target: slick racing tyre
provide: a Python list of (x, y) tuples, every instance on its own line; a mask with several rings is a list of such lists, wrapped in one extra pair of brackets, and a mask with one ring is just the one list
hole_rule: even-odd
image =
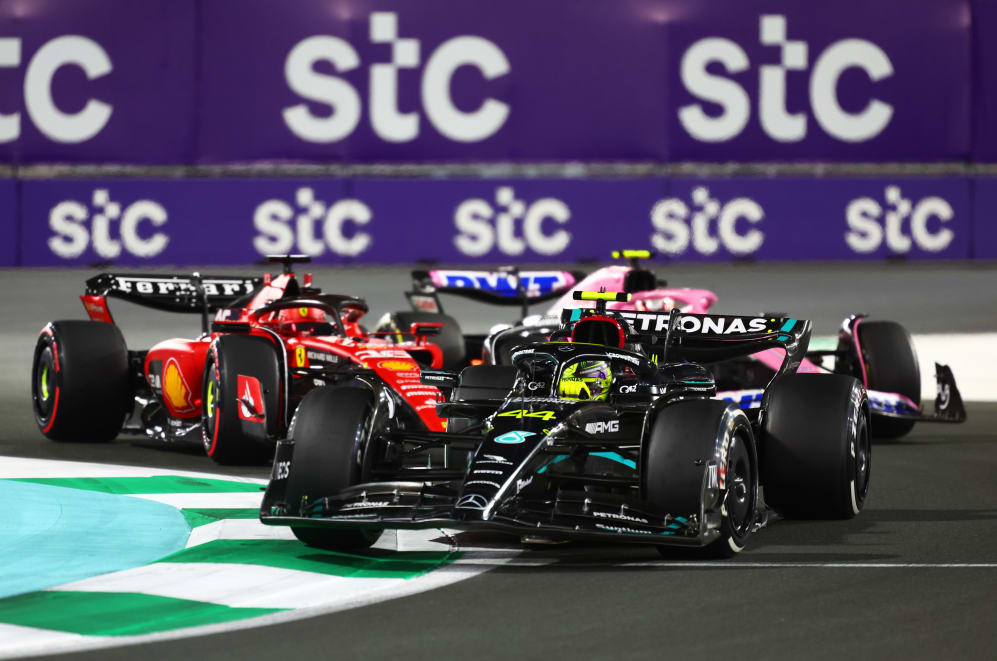
[[(369, 429), (369, 422), (373, 407), (373, 394), (363, 387), (320, 387), (308, 393), (297, 409), (291, 431), (294, 447), (288, 480), (286, 501), (296, 508), (303, 498), (318, 498), (336, 493), (361, 481), (362, 469)], [(311, 546), (328, 550), (345, 551), (367, 548), (377, 541), (382, 531), (329, 529), (317, 527), (291, 526), (292, 531), (299, 540)]]
[[(442, 369), (455, 372), (467, 364), (466, 347), (462, 332), (457, 320), (447, 314), (409, 311), (389, 313), (381, 321), (376, 330), (380, 332), (408, 333), (412, 323), (443, 323), (440, 334), (428, 337), (428, 341), (440, 347), (443, 357)], [(408, 335), (400, 335), (396, 338), (401, 342), (413, 339)]]
[[(742, 550), (755, 522), (758, 490), (758, 462), (750, 424), (744, 413), (728, 402), (709, 399), (697, 399), (676, 402), (665, 407), (657, 415), (647, 440), (645, 460), (641, 478), (644, 499), (671, 514), (698, 518), (702, 525), (718, 525), (720, 537), (702, 549), (702, 554), (709, 557), (730, 557)], [(668, 555), (672, 549), (658, 546), (663, 555)], [(710, 471), (716, 471), (716, 481), (712, 481)], [(716, 463), (718, 456), (722, 457), (720, 465)]]
[(794, 374), (778, 378), (769, 390), (769, 398), (760, 441), (761, 475), (766, 503), (788, 517), (810, 519), (849, 519), (861, 512), (868, 491), (871, 472), (871, 446), (869, 437), (868, 404), (863, 387), (853, 376), (827, 374)]
[[(856, 331), (866, 369), (869, 389), (902, 394), (921, 406), (921, 380), (918, 360), (912, 340), (905, 328), (896, 322), (886, 321), (863, 321), (858, 324)], [(915, 421), (875, 416), (872, 422), (872, 435), (881, 438), (898, 438), (910, 432), (914, 425)]]
[(94, 321), (72, 320), (51, 322), (42, 329), (35, 348), (32, 370), (32, 396), (35, 421), (43, 434), (55, 441), (109, 441), (117, 435), (133, 405), (133, 390), (129, 370), (128, 352), (123, 336), (116, 325)]
[[(265, 338), (239, 335), (220, 336), (211, 346), (205, 364), (202, 398), (202, 440), (205, 453), (217, 463), (229, 465), (262, 464), (272, 459), (274, 448), (262, 439), (278, 434), (281, 414), (279, 407), (280, 369), (274, 345)], [(243, 422), (248, 411), (239, 401), (248, 395), (239, 391), (241, 375), (245, 389), (247, 376), (258, 380), (264, 410), (256, 413), (265, 413), (267, 430), (263, 431), (261, 423)], [(259, 439), (250, 438), (242, 427), (249, 424), (261, 424)], [(240, 418), (240, 406), (243, 414)]]

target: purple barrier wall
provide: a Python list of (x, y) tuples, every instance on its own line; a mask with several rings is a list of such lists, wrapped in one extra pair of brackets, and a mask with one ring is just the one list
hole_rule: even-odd
[(19, 244), (19, 230), (17, 200), (17, 182), (13, 179), (0, 179), (0, 238), (0, 267), (12, 266), (17, 264), (17, 252)]
[(651, 246), (673, 259), (722, 261), (740, 257), (763, 260), (868, 259), (901, 256), (912, 259), (960, 259), (970, 257), (970, 184), (964, 179), (710, 179), (447, 181), (363, 180), (64, 180), (23, 182), (23, 265), (154, 264), (248, 264), (268, 253), (301, 252), (312, 254), (318, 263), (405, 263), (433, 258), (444, 263), (565, 261), (602, 258), (612, 246)]
[(972, 249), (972, 257), (979, 259), (997, 259), (997, 178), (990, 177), (973, 179), (973, 217), (974, 225)]
[[(971, 154), (971, 71), (976, 67), (978, 131), (992, 143), (988, 118), (997, 90), (992, 72), (997, 56), (982, 27), (977, 27), (977, 60), (970, 64), (970, 0), (847, 0), (822, 4), (793, 1), (651, 0), (473, 3), (456, 0), (341, 0), (332, 6), (327, 0), (73, 0), (0, 1), (0, 158), (19, 162), (219, 163), (286, 160), (332, 162), (414, 161), (673, 160), (734, 161), (822, 160), (827, 161), (964, 160)], [(992, 4), (975, 0), (981, 26), (994, 24)], [(989, 146), (979, 152), (997, 158)]]
[(997, 3), (992, 0), (972, 0), (972, 28), (973, 98), (973, 148), (971, 156), (974, 161), (997, 161), (997, 39)]
[[(845, 0), (825, 6), (789, 0), (722, 4), (687, 0), (551, 3), (516, 0), (498, 5), (432, 0), (418, 4), (350, 1), (348, 10), (330, 12), (324, 0), (298, 1), (293, 8), (263, 0), (218, 0), (205, 5), (199, 97), (204, 108), (198, 156), (201, 162), (271, 159), (376, 161), (535, 160), (959, 160), (969, 154), (969, 83), (968, 0), (917, 2), (913, 9), (909, 0)], [(261, 24), (267, 26), (267, 40), (257, 40)]]
[(194, 0), (73, 0), (0, 0), (0, 157), (3, 161), (19, 163), (56, 162), (192, 163), (194, 131), (195, 27)]
[(671, 160), (742, 161), (827, 160), (860, 161), (963, 160), (970, 149), (970, 85), (969, 0), (851, 0), (829, 3), (772, 0), (745, 2), (675, 2), (667, 23), (669, 102), (667, 112)]

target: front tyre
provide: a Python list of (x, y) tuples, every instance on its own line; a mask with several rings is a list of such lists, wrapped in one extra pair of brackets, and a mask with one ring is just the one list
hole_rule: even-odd
[(103, 322), (72, 320), (51, 322), (42, 329), (35, 347), (32, 369), (32, 400), (34, 417), (40, 431), (48, 438), (58, 441), (109, 441), (117, 435), (133, 405), (133, 391), (129, 370), (128, 351), (123, 337), (117, 326)]
[[(668, 405), (658, 413), (649, 436), (642, 478), (644, 499), (673, 515), (697, 516), (701, 524), (719, 530), (718, 538), (702, 549), (702, 554), (709, 557), (731, 557), (743, 549), (755, 523), (758, 488), (758, 464), (750, 423), (744, 413), (734, 405), (723, 401), (705, 399), (682, 401)], [(658, 547), (664, 556), (670, 552), (669, 547)]]
[[(866, 371), (868, 389), (905, 395), (920, 407), (921, 401), (921, 380), (918, 360), (911, 336), (902, 325), (891, 321), (861, 321), (857, 324), (856, 333)], [(871, 429), (873, 436), (881, 438), (898, 438), (910, 432), (915, 425), (915, 421), (877, 416), (872, 421)]]
[[(295, 512), (303, 499), (312, 500), (337, 493), (350, 486), (361, 482), (363, 462), (370, 433), (369, 424), (374, 405), (373, 395), (368, 389), (360, 387), (319, 387), (308, 393), (297, 409), (291, 431), (294, 447), (288, 480), (286, 500)], [(320, 527), (290, 526), (294, 535), (307, 545), (327, 550), (346, 551), (368, 548), (380, 537), (382, 531), (329, 529)]]
[(868, 492), (871, 473), (871, 447), (868, 422), (869, 414), (867, 396), (861, 384), (852, 376), (824, 374), (794, 374), (781, 377), (770, 387), (760, 446), (761, 454), (762, 481), (766, 503), (788, 517), (808, 519), (850, 519), (861, 511)]

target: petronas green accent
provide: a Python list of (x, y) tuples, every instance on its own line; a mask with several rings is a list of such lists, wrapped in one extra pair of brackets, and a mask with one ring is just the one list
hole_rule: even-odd
[(12, 478), (16, 481), (116, 494), (205, 493), (238, 492), (259, 492), (264, 488), (258, 484), (208, 478), (197, 478), (168, 475), (147, 477), (123, 477), (89, 478), (74, 477), (60, 478)]
[(313, 572), (333, 576), (364, 578), (415, 578), (454, 560), (460, 555), (448, 552), (401, 552), (372, 549), (362, 554), (352, 554), (322, 551), (307, 546), (295, 540), (216, 540), (174, 553), (161, 561), (178, 563), (189, 562), (247, 564)]
[(189, 526), (194, 528), (221, 520), (228, 519), (256, 519), (259, 515), (259, 508), (186, 508), (181, 511)]
[(236, 608), (204, 602), (133, 593), (76, 592), (70, 591), (40, 591), (0, 599), (0, 623), (95, 636), (122, 636), (146, 634), (231, 621), (275, 613), (287, 609), (249, 608)]

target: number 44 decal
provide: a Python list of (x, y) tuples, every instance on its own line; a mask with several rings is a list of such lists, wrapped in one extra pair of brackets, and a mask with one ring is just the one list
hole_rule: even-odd
[(552, 411), (531, 411), (520, 409), (516, 410), (512, 410), (496, 414), (500, 417), (511, 417), (519, 419), (524, 418), (538, 418), (547, 421), (553, 420), (556, 416), (556, 412)]

